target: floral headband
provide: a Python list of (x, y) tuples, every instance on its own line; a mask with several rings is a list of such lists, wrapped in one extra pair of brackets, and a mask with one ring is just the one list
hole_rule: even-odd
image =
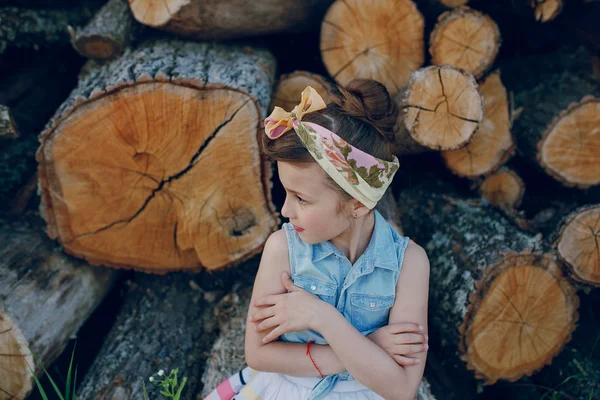
[(265, 132), (270, 139), (275, 140), (291, 129), (295, 131), (311, 155), (332, 179), (354, 198), (372, 210), (384, 194), (399, 166), (399, 162), (396, 156), (392, 162), (377, 158), (351, 145), (331, 131), (317, 124), (309, 122), (300, 122), (304, 115), (326, 108), (324, 101), (314, 88), (307, 86), (302, 93), (301, 103), (294, 108), (290, 113), (277, 106), (265, 120)]

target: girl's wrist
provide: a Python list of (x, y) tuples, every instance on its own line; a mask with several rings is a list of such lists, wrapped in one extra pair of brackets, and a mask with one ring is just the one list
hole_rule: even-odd
[(309, 329), (320, 332), (326, 322), (331, 318), (330, 316), (332, 312), (337, 312), (337, 310), (330, 304), (320, 299), (314, 303), (312, 309), (312, 313), (313, 315), (311, 323), (309, 325)]

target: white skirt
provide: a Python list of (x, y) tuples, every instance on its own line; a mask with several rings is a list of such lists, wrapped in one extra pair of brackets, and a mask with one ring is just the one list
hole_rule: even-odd
[[(312, 389), (321, 379), (316, 377), (296, 377), (278, 373), (268, 372), (264, 372), (252, 370), (252, 377), (248, 383), (233, 397), (233, 400), (274, 400), (278, 399), (291, 400), (303, 400), (309, 397)], [(338, 381), (334, 388), (325, 398), (333, 400), (343, 399), (354, 400), (383, 400), (383, 398), (359, 382), (357, 381)]]

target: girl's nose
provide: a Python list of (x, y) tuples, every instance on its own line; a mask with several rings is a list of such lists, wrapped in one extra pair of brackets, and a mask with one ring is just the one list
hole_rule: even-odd
[(286, 195), (286, 196), (283, 207), (282, 206), (281, 212), (282, 216), (286, 218), (290, 219), (291, 217), (289, 213), (290, 206), (289, 203), (289, 196)]

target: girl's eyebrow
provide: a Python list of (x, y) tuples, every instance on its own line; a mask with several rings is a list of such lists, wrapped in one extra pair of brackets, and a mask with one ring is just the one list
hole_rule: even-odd
[(300, 192), (290, 189), (287, 190), (295, 194), (297, 194), (302, 196), (311, 197), (308, 195), (306, 195)]

